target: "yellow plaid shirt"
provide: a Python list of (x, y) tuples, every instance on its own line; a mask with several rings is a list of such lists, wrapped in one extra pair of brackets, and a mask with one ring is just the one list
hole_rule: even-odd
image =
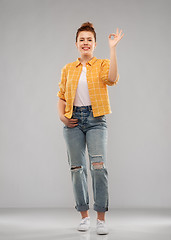
[[(89, 93), (91, 103), (93, 112), (93, 116), (95, 117), (111, 113), (111, 111), (109, 99), (107, 85), (111, 86), (116, 85), (119, 79), (119, 73), (116, 80), (117, 81), (113, 82), (109, 81), (108, 76), (109, 72), (110, 60), (108, 59), (98, 59), (94, 56), (91, 60), (86, 63), (87, 74), (86, 74)], [(62, 99), (66, 101), (65, 114), (66, 118), (71, 118), (73, 111), (73, 104), (79, 79), (81, 74), (83, 65), (81, 63), (78, 57), (77, 60), (73, 62), (67, 64), (62, 68), (61, 73), (61, 81), (59, 84), (59, 91), (57, 92), (57, 96)]]

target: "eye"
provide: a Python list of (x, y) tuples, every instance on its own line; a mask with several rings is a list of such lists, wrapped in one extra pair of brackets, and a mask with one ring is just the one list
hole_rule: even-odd
[(91, 39), (88, 41), (93, 41)]

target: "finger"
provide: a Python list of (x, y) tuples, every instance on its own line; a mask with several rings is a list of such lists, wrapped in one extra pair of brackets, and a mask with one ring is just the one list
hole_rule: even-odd
[(118, 27), (116, 33), (118, 36)]
[(79, 124), (73, 124), (69, 125), (71, 124), (67, 125), (71, 128), (73, 128), (77, 126)]
[(121, 37), (120, 37), (121, 39), (124, 35), (124, 32)]
[(78, 121), (78, 119), (76, 118), (70, 118), (70, 121), (74, 122), (72, 121)]
[(79, 124), (77, 123), (70, 123), (68, 124), (71, 128), (71, 126), (77, 126)]
[(71, 119), (68, 121), (73, 122), (78, 122), (78, 119)]
[(71, 125), (76, 124), (78, 124), (78, 121), (72, 122), (74, 121), (68, 123)]
[(111, 33), (109, 36), (110, 39), (112, 37), (110, 36), (115, 36), (115, 34)]

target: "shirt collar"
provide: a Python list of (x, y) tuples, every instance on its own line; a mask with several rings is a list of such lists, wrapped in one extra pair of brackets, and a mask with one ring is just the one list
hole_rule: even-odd
[[(94, 56), (92, 59), (87, 62), (89, 65), (95, 64), (93, 63), (98, 59)], [(76, 67), (80, 65), (81, 64), (80, 59), (81, 58), (77, 58), (76, 63)]]

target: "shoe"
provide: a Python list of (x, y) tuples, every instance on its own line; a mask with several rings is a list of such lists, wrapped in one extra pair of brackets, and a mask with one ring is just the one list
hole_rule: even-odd
[(98, 219), (97, 220), (96, 230), (97, 234), (104, 235), (108, 234), (108, 229), (105, 223), (106, 222)]
[(90, 217), (86, 217), (82, 219), (77, 229), (79, 231), (87, 231), (89, 229), (90, 225)]

